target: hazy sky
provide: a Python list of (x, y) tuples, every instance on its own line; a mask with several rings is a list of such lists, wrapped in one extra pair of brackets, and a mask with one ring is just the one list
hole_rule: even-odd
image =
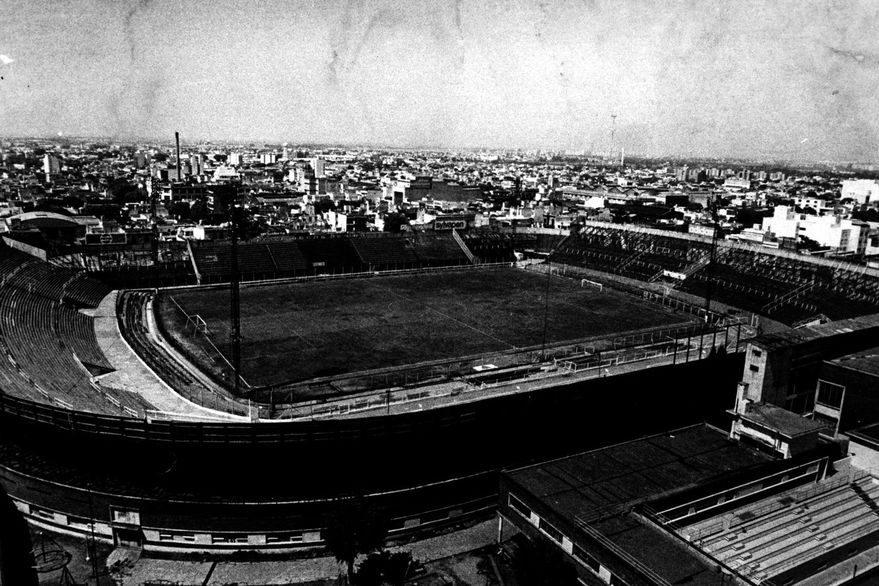
[(635, 1), (428, 1), (268, 2), (2, 0), (0, 5), (0, 53), (14, 61), (0, 60), (0, 135), (54, 134), (168, 137), (177, 129), (185, 139), (265, 139), (292, 142), (363, 142), (398, 145), (534, 147), (607, 150), (614, 113), (617, 140), (628, 152), (879, 161), (879, 1)]

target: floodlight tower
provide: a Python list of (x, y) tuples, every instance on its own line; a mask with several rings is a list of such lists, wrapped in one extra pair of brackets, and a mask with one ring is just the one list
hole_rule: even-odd
[(707, 203), (708, 211), (711, 217), (713, 228), (711, 246), (709, 254), (709, 262), (707, 266), (707, 276), (705, 302), (706, 320), (710, 314), (712, 296), (713, 294), (715, 268), (719, 233), (719, 214), (720, 196), (712, 194)]
[(238, 248), (239, 214), (237, 208), (237, 190), (233, 188), (230, 204), (231, 250), (230, 265), (230, 297), (231, 329), (230, 334), (231, 356), (231, 363), (233, 370), (234, 395), (238, 396), (240, 389), (241, 339), (240, 324), (240, 275), (238, 261)]
[(146, 185), (150, 202), (151, 239), (151, 256), (154, 265), (157, 265), (159, 260), (159, 235), (157, 219), (157, 196), (156, 191), (153, 187), (152, 182), (152, 178), (148, 176)]

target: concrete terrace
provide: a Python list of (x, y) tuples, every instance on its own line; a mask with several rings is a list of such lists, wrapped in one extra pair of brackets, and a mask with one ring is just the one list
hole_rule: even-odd
[(116, 309), (117, 292), (113, 291), (103, 299), (94, 312), (94, 327), (98, 344), (114, 371), (98, 377), (102, 385), (118, 388), (137, 394), (152, 405), (158, 411), (190, 420), (222, 421), (247, 421), (247, 418), (199, 406), (182, 397), (156, 375), (131, 348), (124, 339), (118, 325)]
[(879, 481), (852, 468), (853, 473), (844, 472), (820, 482), (786, 491), (729, 512), (721, 518), (713, 517), (681, 529), (683, 533), (700, 536), (694, 541), (702, 550), (737, 571), (757, 582), (772, 580), (820, 557), (851, 546), (855, 541), (879, 531)]

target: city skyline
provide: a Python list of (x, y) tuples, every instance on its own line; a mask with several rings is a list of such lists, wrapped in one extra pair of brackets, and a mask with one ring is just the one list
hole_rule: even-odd
[[(879, 71), (876, 42), (869, 33), (879, 7), (861, 4), (736, 2), (729, 5), (635, 2), (542, 4), (537, 2), (428, 4), (416, 3), (198, 3), (182, 9), (172, 3), (142, 0), (138, 2), (12, 3), (13, 17), (0, 24), (0, 99), (0, 125), (8, 135), (95, 135), (126, 139), (168, 136), (176, 129), (189, 138), (243, 142), (259, 140), (445, 148), (519, 148), (598, 152), (619, 149), (648, 156), (672, 155), (874, 162), (879, 151), (879, 107), (872, 98)], [(615, 141), (610, 139), (615, 114)]]

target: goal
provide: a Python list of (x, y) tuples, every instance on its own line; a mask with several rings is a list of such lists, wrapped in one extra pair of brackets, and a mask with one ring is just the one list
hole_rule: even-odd
[(603, 284), (584, 278), (585, 279), (581, 279), (581, 287), (587, 287), (595, 289), (599, 292), (603, 292)]

